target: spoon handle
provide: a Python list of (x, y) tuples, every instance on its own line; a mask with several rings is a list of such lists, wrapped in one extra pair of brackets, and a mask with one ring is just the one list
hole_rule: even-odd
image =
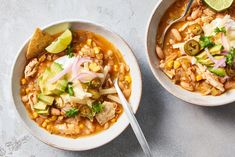
[(182, 17), (186, 16), (188, 12), (191, 7), (192, 4), (194, 0), (190, 0), (187, 6), (183, 15), (182, 16)]
[(185, 10), (181, 17), (180, 17), (169, 24), (165, 29), (161, 37), (161, 48), (165, 47), (164, 46), (165, 37), (168, 31), (171, 27), (171, 26), (177, 22), (178, 22), (186, 16), (191, 7), (194, 0), (189, 0), (189, 1), (186, 8), (185, 9)]
[(119, 81), (116, 81), (115, 86), (119, 97), (121, 102), (124, 109), (124, 111), (128, 118), (134, 132), (144, 152), (146, 157), (152, 157), (151, 152), (151, 151), (144, 135), (138, 123), (138, 122), (135, 117), (132, 109), (130, 105), (127, 101), (119, 87), (117, 82)]

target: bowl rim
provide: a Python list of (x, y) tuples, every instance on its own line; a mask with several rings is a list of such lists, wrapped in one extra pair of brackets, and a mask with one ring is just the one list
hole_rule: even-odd
[[(63, 147), (57, 144), (54, 144), (50, 143), (42, 138), (31, 130), (26, 123), (22, 118), (16, 107), (17, 101), (16, 103), (14, 98), (13, 91), (13, 75), (16, 62), (23, 49), (30, 39), (31, 39), (32, 35), (30, 35), (21, 45), (18, 49), (13, 61), (13, 63), (11, 67), (10, 80), (10, 87), (12, 103), (13, 107), (18, 119), (20, 119), (21, 122), (28, 132), (39, 140), (48, 145), (62, 150), (77, 151), (84, 151), (94, 149), (102, 146), (107, 144), (118, 137), (120, 134), (124, 132), (129, 125), (129, 120), (127, 123), (125, 127), (119, 131), (119, 133), (115, 136), (104, 142), (103, 143), (93, 147), (82, 149), (75, 149), (67, 147)], [(112, 34), (125, 44), (130, 51), (133, 59), (136, 64), (137, 74), (140, 80), (140, 85), (139, 83), (140, 89), (140, 95), (137, 101), (136, 108), (137, 109), (132, 111), (136, 114), (139, 108), (142, 97), (142, 74), (137, 58), (129, 44), (124, 40), (124, 38), (106, 26), (103, 25), (89, 20), (81, 19), (77, 18), (79, 19), (69, 19), (59, 20), (55, 21), (43, 26), (41, 26), (41, 29), (44, 30), (49, 27), (63, 23), (81, 23), (88, 24), (92, 25), (96, 27), (100, 27), (106, 31), (110, 32)], [(65, 139), (68, 139), (68, 137), (64, 137), (59, 135), (56, 135), (62, 137)], [(96, 136), (94, 135), (87, 135), (90, 136)], [(40, 128), (40, 126), (37, 127)], [(76, 140), (80, 138), (75, 139)], [(124, 114), (126, 113), (121, 113)]]
[[(226, 99), (222, 102), (214, 102), (213, 105), (208, 105), (208, 103), (200, 101), (199, 103), (193, 102), (195, 101), (190, 101), (190, 99), (186, 99), (180, 95), (174, 92), (169, 88), (165, 84), (161, 79), (160, 77), (155, 71), (156, 68), (152, 64), (150, 58), (150, 52), (148, 48), (148, 38), (150, 27), (150, 25), (152, 21), (154, 15), (156, 11), (160, 5), (164, 0), (159, 0), (156, 4), (150, 15), (150, 17), (148, 19), (145, 31), (145, 47), (147, 55), (147, 61), (150, 68), (152, 72), (152, 73), (157, 80), (161, 85), (162, 86), (170, 93), (176, 97), (182, 100), (191, 104), (197, 105), (200, 106), (212, 107), (217, 106), (222, 106), (231, 103), (235, 101), (235, 97), (234, 99)], [(172, 85), (175, 85), (172, 83), (171, 81)], [(184, 90), (186, 89), (182, 89), (180, 90)], [(192, 94), (192, 92), (189, 93)], [(179, 88), (181, 87), (176, 87)], [(161, 16), (160, 18), (162, 18)]]

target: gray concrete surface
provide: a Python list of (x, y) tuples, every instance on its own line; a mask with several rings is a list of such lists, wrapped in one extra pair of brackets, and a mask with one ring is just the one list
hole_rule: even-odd
[(104, 25), (121, 35), (130, 45), (133, 49), (141, 66), (143, 81), (143, 96), (137, 117), (149, 143), (155, 157), (233, 157), (235, 154), (235, 104), (230, 104), (226, 106), (209, 108), (195, 106), (184, 102), (176, 98), (163, 89), (159, 83), (154, 78), (147, 63), (144, 45), (144, 39), (146, 24), (151, 12), (158, 0), (42, 0), (38, 1), (34, 0), (0, 0), (0, 156), (7, 157), (94, 157), (142, 157), (143, 153), (130, 127), (123, 132), (120, 136), (105, 146), (90, 151), (80, 152), (73, 152), (65, 151), (50, 147), (36, 139), (27, 132), (16, 117), (12, 107), (9, 88), (10, 78), (10, 70), (16, 53), (25, 40), (31, 35), (35, 27), (46, 25), (54, 21), (79, 18), (94, 21)]

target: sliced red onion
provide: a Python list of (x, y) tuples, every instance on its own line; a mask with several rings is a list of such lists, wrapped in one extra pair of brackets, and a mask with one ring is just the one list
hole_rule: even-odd
[(81, 65), (86, 62), (91, 62), (93, 61), (89, 58), (82, 58), (78, 59), (79, 58), (75, 59), (75, 61), (73, 65), (72, 72), (72, 80), (78, 75), (78, 71), (79, 71)]
[(222, 55), (226, 55), (230, 52), (226, 51), (222, 51), (221, 53)]
[(221, 33), (221, 38), (222, 44), (225, 50), (228, 51), (229, 51), (230, 46), (229, 45), (228, 41), (224, 33)]
[(209, 48), (205, 48), (205, 52), (206, 52), (210, 60), (212, 60), (215, 64), (216, 61), (212, 55), (210, 53), (208, 49)]
[(74, 60), (72, 67), (72, 76), (73, 78), (76, 74), (77, 70), (77, 63), (79, 59), (77, 56)]
[(63, 70), (56, 75), (51, 79), (47, 82), (52, 83), (53, 83), (60, 79), (62, 77), (70, 71), (72, 67), (72, 64), (71, 64), (68, 66)]
[(223, 58), (219, 60), (214, 59), (214, 58), (210, 53), (208, 49), (209, 48), (205, 48), (205, 52), (206, 52), (210, 60), (214, 62), (215, 63), (214, 68), (223, 67), (227, 66), (226, 65), (225, 61), (227, 60), (224, 58)]
[(77, 79), (84, 83), (87, 82), (91, 81), (92, 80), (97, 77), (96, 75), (92, 75), (89, 73), (84, 73), (86, 72), (82, 73), (81, 73), (77, 75), (74, 79)]
[(226, 66), (226, 62), (225, 64), (226, 60), (227, 59), (223, 58), (219, 60), (216, 60), (214, 67), (214, 68), (225, 67)]

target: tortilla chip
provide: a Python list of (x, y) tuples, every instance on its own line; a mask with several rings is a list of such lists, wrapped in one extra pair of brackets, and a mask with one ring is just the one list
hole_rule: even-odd
[(43, 33), (41, 29), (37, 28), (36, 29), (29, 43), (26, 55), (26, 58), (29, 59), (36, 57), (41, 54), (44, 50), (53, 40), (52, 36), (49, 34), (44, 32)]

